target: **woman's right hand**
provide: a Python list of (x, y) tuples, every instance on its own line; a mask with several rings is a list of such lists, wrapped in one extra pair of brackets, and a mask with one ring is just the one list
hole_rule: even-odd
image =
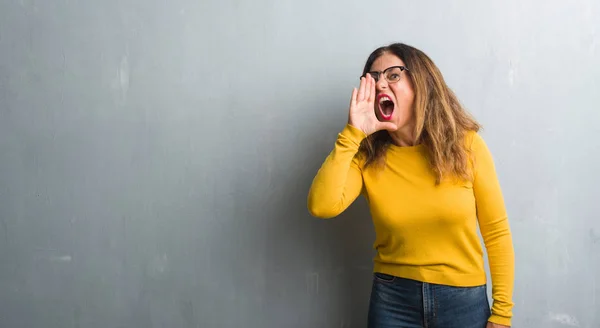
[(399, 128), (394, 124), (389, 122), (382, 122), (378, 120), (375, 114), (375, 101), (376, 91), (375, 86), (376, 82), (370, 74), (366, 74), (366, 78), (362, 76), (359, 89), (354, 88), (350, 104), (348, 123), (353, 126), (363, 131), (367, 136), (377, 131), (382, 130), (394, 131)]

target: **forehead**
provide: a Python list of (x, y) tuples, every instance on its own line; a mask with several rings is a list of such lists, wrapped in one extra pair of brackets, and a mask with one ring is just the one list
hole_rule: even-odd
[(389, 67), (394, 66), (404, 66), (404, 62), (399, 58), (396, 55), (386, 52), (375, 60), (371, 66), (370, 71), (382, 71)]

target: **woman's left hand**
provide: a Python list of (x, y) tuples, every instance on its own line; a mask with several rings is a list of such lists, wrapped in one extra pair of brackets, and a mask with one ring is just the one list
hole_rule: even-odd
[(488, 322), (486, 328), (510, 328), (510, 326), (507, 326), (494, 323), (490, 322)]

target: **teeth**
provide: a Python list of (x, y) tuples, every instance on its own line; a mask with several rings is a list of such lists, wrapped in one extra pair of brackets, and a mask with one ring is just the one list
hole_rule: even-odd
[(384, 102), (385, 101), (391, 101), (391, 99), (389, 97), (385, 96), (381, 98), (380, 97), (379, 102), (380, 104)]

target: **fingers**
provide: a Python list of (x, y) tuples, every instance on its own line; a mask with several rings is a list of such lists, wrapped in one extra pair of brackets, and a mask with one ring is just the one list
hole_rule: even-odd
[(365, 76), (361, 78), (360, 86), (358, 91), (357, 102), (365, 101), (369, 102), (373, 102), (375, 97), (376, 91), (376, 83), (374, 79), (370, 74), (366, 74)]
[(365, 83), (365, 93), (364, 100), (367, 101), (369, 100), (371, 96), (372, 82), (371, 80), (372, 78), (370, 74), (366, 74)]
[(365, 100), (369, 102), (375, 97), (373, 90), (373, 86), (375, 85), (375, 81), (371, 75), (372, 74), (367, 74), (367, 82), (365, 94)]
[(365, 77), (361, 77), (360, 87), (359, 88), (357, 100), (359, 102), (364, 100), (365, 98), (366, 79)]
[(369, 102), (373, 102), (375, 101), (376, 89), (376, 83), (373, 77), (371, 76), (370, 75), (371, 83), (371, 92), (369, 100)]
[(374, 97), (373, 92), (374, 80), (370, 74), (366, 74), (363, 81), (364, 90), (364, 94), (361, 100), (362, 101), (369, 101), (370, 97)]
[(353, 88), (353, 90), (350, 102), (350, 107), (353, 108), (356, 104), (357, 100), (357, 96), (358, 92), (357, 88)]

